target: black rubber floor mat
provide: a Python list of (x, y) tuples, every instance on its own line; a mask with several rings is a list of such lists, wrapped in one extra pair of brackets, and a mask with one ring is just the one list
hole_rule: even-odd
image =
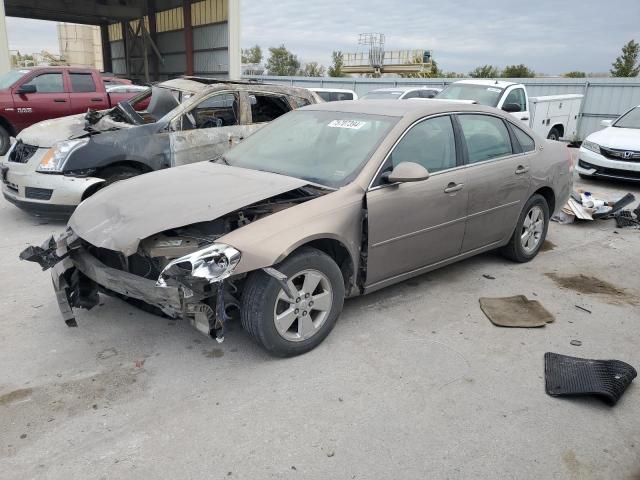
[(611, 218), (618, 212), (630, 204), (635, 201), (635, 197), (632, 193), (627, 193), (624, 197), (613, 204), (611, 210), (601, 213), (595, 213), (591, 216), (595, 219), (600, 219)]
[(567, 396), (590, 395), (598, 396), (611, 405), (615, 405), (637, 374), (636, 370), (627, 363), (616, 360), (596, 360), (573, 357), (547, 352), (545, 356), (545, 386), (547, 394), (554, 396)]

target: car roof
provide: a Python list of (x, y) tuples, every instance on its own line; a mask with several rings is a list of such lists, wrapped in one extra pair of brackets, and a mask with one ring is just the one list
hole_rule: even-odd
[(416, 86), (403, 86), (395, 87), (383, 88), (372, 90), (365, 93), (380, 92), (397, 92), (401, 91), (404, 92), (416, 90), (442, 90), (442, 88), (436, 86), (422, 85), (418, 85)]
[(503, 88), (503, 89), (516, 84), (515, 82), (504, 81), (500, 80), (480, 79), (471, 79), (469, 80), (461, 80), (453, 83), (456, 84), (467, 84), (487, 86), (494, 86), (499, 88)]
[(303, 110), (327, 111), (332, 111), (344, 113), (354, 113), (400, 117), (409, 116), (421, 117), (441, 113), (464, 111), (470, 111), (490, 113), (495, 113), (500, 111), (492, 107), (447, 100), (425, 99), (421, 101), (404, 101), (400, 102), (396, 100), (364, 100), (329, 102), (311, 105), (304, 107)]

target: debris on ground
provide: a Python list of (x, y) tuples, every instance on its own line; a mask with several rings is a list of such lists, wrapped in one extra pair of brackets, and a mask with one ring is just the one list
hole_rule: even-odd
[(562, 224), (569, 224), (579, 220), (593, 221), (595, 219), (602, 219), (615, 218), (627, 206), (635, 200), (635, 196), (630, 193), (615, 201), (598, 194), (581, 190), (572, 191), (572, 193), (564, 207), (555, 215), (551, 219)]
[(571, 340), (570, 343), (573, 346), (582, 346), (582, 342), (579, 340)]
[(590, 395), (599, 397), (610, 405), (614, 406), (637, 375), (636, 370), (630, 365), (624, 362), (616, 360), (594, 360), (567, 356), (550, 352), (546, 352), (544, 357), (545, 361), (545, 387), (546, 393), (552, 396), (579, 396)]
[(484, 274), (482, 275), (485, 279), (494, 280), (497, 278), (493, 276), (488, 274)]
[(542, 327), (555, 320), (554, 316), (545, 309), (539, 301), (535, 300), (529, 300), (525, 295), (517, 295), (517, 296), (501, 298), (479, 298), (480, 307), (485, 314), (494, 325), (505, 327), (514, 327), (527, 328)]
[(592, 311), (586, 308), (579, 305), (575, 305), (575, 307), (590, 314), (592, 313)]

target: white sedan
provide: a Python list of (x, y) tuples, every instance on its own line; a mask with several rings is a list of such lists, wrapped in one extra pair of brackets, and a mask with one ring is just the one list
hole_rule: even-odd
[(594, 178), (599, 177), (640, 181), (640, 105), (633, 108), (614, 121), (608, 120), (603, 121), (602, 124), (605, 128), (588, 136), (583, 142), (579, 152), (579, 161), (576, 169), (582, 178)]

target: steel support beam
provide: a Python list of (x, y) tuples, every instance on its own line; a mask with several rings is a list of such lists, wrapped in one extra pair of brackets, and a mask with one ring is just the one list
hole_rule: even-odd
[(101, 42), (103, 62), (103, 71), (108, 72), (113, 72), (112, 59), (111, 51), (111, 47), (109, 39), (108, 25), (100, 25), (101, 35)]
[(240, 0), (228, 0), (228, 27), (229, 37), (228, 41), (229, 55), (229, 59), (228, 74), (230, 79), (237, 80), (241, 79), (241, 46), (240, 33), (241, 27)]
[(193, 36), (191, 20), (191, 0), (184, 0), (183, 5), (185, 46), (186, 68), (186, 75), (194, 75)]

